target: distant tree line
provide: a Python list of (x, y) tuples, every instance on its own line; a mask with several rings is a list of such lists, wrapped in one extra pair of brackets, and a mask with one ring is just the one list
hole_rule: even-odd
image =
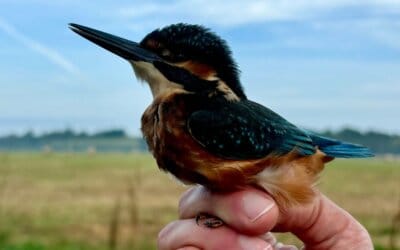
[(145, 143), (141, 138), (129, 137), (124, 130), (118, 129), (107, 130), (92, 134), (84, 132), (76, 132), (70, 129), (66, 129), (66, 130), (47, 133), (40, 135), (36, 135), (32, 132), (28, 132), (21, 136), (11, 135), (0, 138), (0, 151), (50, 151), (73, 152), (95, 151), (104, 152), (120, 152), (143, 151), (147, 150), (147, 147)]
[[(63, 131), (59, 131), (37, 135), (31, 132), (25, 134), (20, 136), (13, 135), (0, 137), (0, 151), (39, 151), (43, 149), (57, 151), (69, 151), (78, 152), (92, 150), (103, 152), (120, 152), (143, 151), (147, 151), (147, 145), (141, 137), (129, 137), (123, 129), (115, 129), (103, 131), (97, 133), (91, 134), (84, 132), (76, 132), (70, 129), (67, 129)], [(355, 129), (347, 128), (337, 131), (324, 131), (319, 133), (325, 136), (363, 145), (371, 148), (374, 153), (379, 155), (386, 154), (393, 154), (400, 155), (400, 135), (391, 135), (375, 131), (361, 132)]]
[(51, 139), (70, 139), (93, 138), (126, 138), (127, 136), (126, 132), (121, 129), (115, 129), (98, 132), (91, 135), (86, 132), (76, 132), (71, 129), (66, 129), (62, 131), (57, 131), (41, 134), (43, 135), (34, 135), (34, 132), (29, 131), (23, 135), (19, 136), (15, 135), (11, 135), (0, 138), (1, 139), (28, 139), (44, 140)]

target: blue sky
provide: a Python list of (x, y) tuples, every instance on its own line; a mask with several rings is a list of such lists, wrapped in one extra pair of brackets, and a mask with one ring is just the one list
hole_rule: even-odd
[(74, 22), (99, 29), (137, 41), (153, 29), (177, 22), (199, 23), (209, 27), (227, 40), (242, 71), (241, 79), (249, 98), (269, 107), (299, 126), (314, 129), (336, 129), (349, 126), (365, 130), (372, 129), (393, 133), (400, 133), (400, 0), (317, 0), (313, 1), (295, 0), (260, 1), (256, 0), (205, 1), (201, 0), (156, 1), (12, 0), (0, 0), (0, 135), (11, 133), (20, 134), (30, 129), (37, 133), (66, 128), (90, 131), (112, 128), (124, 128), (132, 134), (139, 134), (141, 113), (152, 100), (149, 89), (135, 79), (129, 64), (116, 56), (97, 47), (73, 33), (67, 27), (67, 23)]

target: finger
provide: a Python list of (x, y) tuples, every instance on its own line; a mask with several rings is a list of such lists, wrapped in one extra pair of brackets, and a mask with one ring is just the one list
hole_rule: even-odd
[(241, 235), (228, 227), (224, 226), (215, 229), (211, 229), (197, 225), (193, 219), (188, 219), (186, 220), (181, 220), (170, 223), (159, 233), (158, 240), (158, 250), (164, 250), (191, 249), (223, 250), (229, 249), (232, 250), (272, 250), (272, 246), (263, 240), (257, 237), (252, 237)]
[(311, 203), (307, 205), (294, 207), (288, 209), (279, 216), (279, 220), (277, 225), (273, 231), (290, 231), (296, 235), (301, 240), (305, 243), (307, 249), (373, 249), (371, 241), (367, 231), (349, 214), (335, 204), (322, 194), (318, 193), (316, 199)]
[(239, 233), (250, 235), (259, 235), (269, 231), (274, 227), (277, 221), (279, 212), (274, 200), (264, 192), (253, 188), (249, 188), (231, 193), (213, 193), (203, 187), (199, 186), (191, 189), (182, 196), (179, 206), (179, 214), (182, 219), (192, 218), (201, 213), (206, 213), (214, 215), (222, 219), (227, 224)]

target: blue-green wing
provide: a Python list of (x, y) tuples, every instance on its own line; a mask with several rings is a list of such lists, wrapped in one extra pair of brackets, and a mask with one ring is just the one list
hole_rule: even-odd
[(304, 132), (271, 110), (261, 105), (247, 100), (237, 102), (226, 102), (222, 105), (217, 105), (196, 111), (189, 117), (187, 125), (192, 137), (202, 145), (210, 152), (221, 157), (232, 159), (255, 159), (264, 157), (271, 154), (278, 155), (283, 155), (295, 150), (302, 155), (310, 155), (315, 153), (315, 148), (309, 136)]

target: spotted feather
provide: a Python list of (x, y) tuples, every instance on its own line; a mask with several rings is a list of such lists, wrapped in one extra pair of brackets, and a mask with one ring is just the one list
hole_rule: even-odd
[(195, 112), (189, 117), (187, 125), (192, 137), (196, 140), (208, 150), (221, 157), (238, 160), (243, 159), (255, 159), (262, 158), (268, 155), (283, 155), (295, 150), (301, 155), (311, 155), (315, 153), (315, 148), (311, 139), (307, 134), (269, 109), (258, 104), (247, 100), (243, 100), (238, 102), (226, 103), (223, 105), (214, 104), (209, 108), (202, 109)]

